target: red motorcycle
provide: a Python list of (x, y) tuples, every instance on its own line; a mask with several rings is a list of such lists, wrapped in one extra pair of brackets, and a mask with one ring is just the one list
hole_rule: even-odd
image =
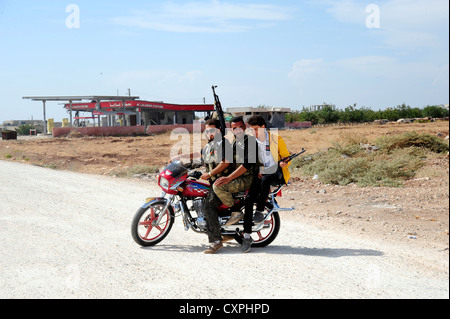
[[(158, 180), (158, 185), (163, 189), (162, 197), (148, 198), (145, 204), (137, 211), (132, 222), (131, 230), (132, 236), (136, 243), (144, 247), (153, 246), (164, 240), (171, 230), (176, 217), (181, 216), (186, 232), (190, 229), (198, 233), (206, 234), (206, 222), (203, 210), (204, 201), (211, 187), (208, 183), (196, 180), (201, 176), (201, 172), (191, 172), (178, 161), (174, 161), (161, 170)], [(281, 190), (284, 185), (279, 185), (271, 193), (265, 207), (265, 218), (263, 222), (253, 225), (253, 247), (265, 247), (274, 241), (280, 231), (280, 211), (293, 211), (293, 207), (289, 209), (279, 207), (276, 200), (277, 196), (281, 195)], [(228, 207), (223, 205), (218, 207), (218, 214), (222, 235), (232, 235), (238, 243), (242, 244), (243, 240), (244, 222), (242, 221), (234, 225), (226, 226), (226, 222), (230, 219), (231, 213)], [(246, 192), (233, 195), (236, 202), (243, 212)]]

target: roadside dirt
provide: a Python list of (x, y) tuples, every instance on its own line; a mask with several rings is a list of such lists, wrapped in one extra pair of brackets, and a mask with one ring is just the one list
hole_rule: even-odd
[[(318, 228), (310, 222), (316, 219), (311, 211), (300, 209), (294, 214), (286, 212), (281, 215), (281, 230), (276, 240), (270, 246), (260, 249), (255, 248), (243, 255), (240, 245), (229, 241), (217, 255), (207, 255), (203, 253), (207, 246), (207, 236), (184, 230), (182, 222), (178, 217), (170, 233), (164, 241), (153, 247), (142, 248), (133, 241), (130, 232), (130, 224), (134, 214), (146, 197), (161, 194), (155, 183), (137, 179), (114, 178), (107, 176), (60, 171), (0, 160), (0, 299), (99, 299), (212, 299), (358, 299), (448, 299), (449, 291), (448, 268), (448, 252), (418, 246), (419, 240), (404, 243), (399, 240), (390, 243), (377, 237), (364, 238), (349, 231), (353, 226), (332, 225), (317, 219)], [(314, 192), (305, 194), (302, 199), (306, 204), (318, 197)], [(325, 204), (317, 210), (318, 214), (334, 206), (335, 202), (330, 201), (330, 205)], [(327, 195), (342, 195), (329, 189)], [(290, 219), (306, 217), (306, 222)], [(343, 230), (349, 233), (338, 233)]]
[[(343, 186), (326, 185), (294, 173), (293, 184), (283, 191), (281, 204), (288, 207), (295, 206), (297, 210), (293, 213), (286, 214), (286, 218), (313, 224), (324, 230), (328, 229), (358, 236), (405, 243), (434, 249), (448, 253), (449, 247), (449, 161), (448, 156), (436, 156), (427, 160), (427, 165), (418, 172), (416, 178), (406, 181), (403, 188), (378, 188), (374, 187), (360, 188), (355, 185)], [(0, 159), (31, 164), (61, 170), (67, 170), (84, 173), (124, 177), (140, 176), (143, 172), (155, 171), (166, 162), (174, 145), (180, 142), (181, 136), (176, 136), (172, 141), (169, 133), (150, 137), (58, 138), (21, 138), (17, 141), (0, 141)], [(440, 136), (443, 140), (449, 133), (448, 121), (417, 124), (394, 124), (375, 126), (360, 126), (328, 127), (297, 131), (281, 131), (290, 151), (294, 152), (305, 146), (310, 154), (331, 146), (332, 141), (338, 139), (344, 135), (356, 135), (363, 136), (371, 143), (378, 137), (412, 131)], [(200, 135), (188, 136), (191, 140), (200, 141)], [(148, 183), (155, 183), (154, 178), (150, 178)]]

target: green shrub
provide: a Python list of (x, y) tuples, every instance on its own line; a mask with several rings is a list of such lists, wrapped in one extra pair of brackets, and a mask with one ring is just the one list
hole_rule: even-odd
[(35, 127), (33, 125), (29, 124), (22, 124), (24, 125), (20, 125), (16, 130), (19, 136), (20, 135), (28, 135), (30, 134), (30, 130), (35, 129)]
[(408, 132), (401, 135), (389, 136), (382, 137), (376, 140), (376, 145), (379, 147), (388, 151), (395, 149), (412, 147), (416, 147), (426, 149), (435, 153), (445, 153), (449, 151), (449, 145), (438, 138), (438, 137), (427, 134), (419, 134), (416, 132)]
[(311, 176), (317, 174), (321, 182), (329, 184), (342, 185), (347, 185), (351, 183), (356, 183), (361, 186), (375, 186), (398, 187), (402, 186), (404, 180), (414, 177), (417, 171), (425, 165), (425, 160), (430, 152), (440, 153), (448, 152), (448, 145), (437, 138), (427, 134), (420, 135), (414, 132), (396, 136), (384, 137), (377, 140), (378, 151), (368, 151), (359, 144), (360, 136), (349, 137), (333, 142), (333, 147), (324, 152), (294, 160), (292, 167), (301, 169), (304, 174)]

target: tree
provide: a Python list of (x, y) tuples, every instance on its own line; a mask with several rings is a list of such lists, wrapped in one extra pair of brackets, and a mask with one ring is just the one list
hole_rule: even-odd
[(424, 117), (440, 118), (449, 116), (449, 110), (443, 108), (439, 106), (428, 106), (423, 109), (422, 113)]
[(325, 124), (334, 123), (338, 122), (339, 118), (339, 112), (334, 106), (330, 105), (325, 105), (322, 109), (318, 111), (319, 123), (320, 124)]
[(344, 123), (357, 123), (372, 122), (378, 119), (386, 119), (390, 121), (396, 121), (401, 118), (414, 118), (427, 117), (440, 118), (449, 116), (449, 111), (439, 106), (428, 106), (423, 109), (410, 107), (404, 103), (393, 108), (388, 108), (384, 110), (375, 111), (370, 108), (365, 107), (357, 108), (356, 103), (347, 107), (343, 110), (336, 109), (334, 105), (324, 103), (323, 109), (317, 110), (313, 110), (303, 107), (302, 111), (296, 111), (286, 115), (286, 122), (310, 121), (314, 124), (325, 124), (341, 122)]
[(29, 124), (22, 124), (24, 125), (20, 125), (16, 130), (19, 136), (20, 135), (29, 135), (31, 130), (35, 129), (35, 127), (33, 125)]

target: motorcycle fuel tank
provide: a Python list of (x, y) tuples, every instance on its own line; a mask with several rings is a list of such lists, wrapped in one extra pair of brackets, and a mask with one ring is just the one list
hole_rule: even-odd
[(207, 184), (197, 181), (189, 180), (189, 178), (186, 182), (185, 188), (183, 192), (183, 196), (190, 197), (206, 197), (209, 192), (211, 185)]

